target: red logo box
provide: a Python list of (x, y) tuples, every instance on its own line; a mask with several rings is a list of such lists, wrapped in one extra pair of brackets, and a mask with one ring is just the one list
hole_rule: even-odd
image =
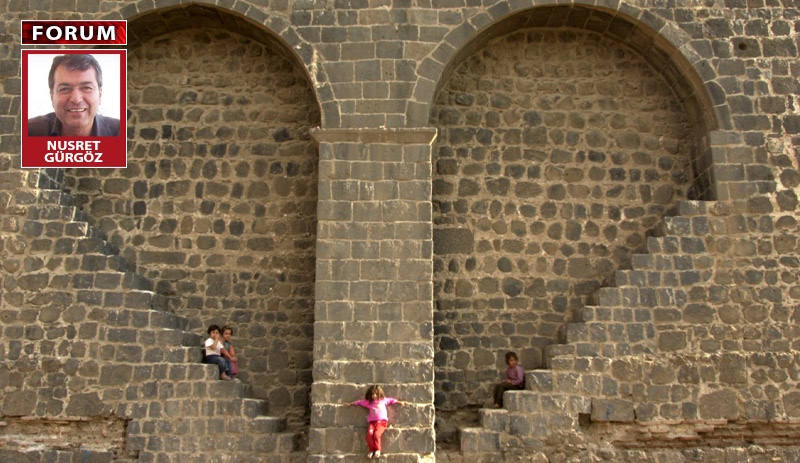
[(93, 20), (86, 21), (72, 20), (49, 21), (37, 20), (21, 20), (21, 44), (26, 45), (127, 45), (127, 39), (126, 20), (111, 20), (107, 21)]

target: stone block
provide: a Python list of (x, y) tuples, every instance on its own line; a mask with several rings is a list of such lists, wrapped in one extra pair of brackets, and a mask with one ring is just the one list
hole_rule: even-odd
[(474, 250), (474, 238), (472, 230), (464, 228), (452, 228), (450, 229), (434, 229), (434, 234), (433, 238), (434, 246), (434, 253), (437, 255), (462, 254), (471, 254)]
[(701, 419), (717, 420), (722, 419), (730, 421), (738, 419), (740, 415), (740, 411), (737, 396), (735, 392), (731, 390), (721, 390), (700, 396), (698, 403), (699, 409), (699, 414)]
[(553, 389), (553, 375), (551, 371), (547, 370), (539, 370), (535, 371), (529, 371), (526, 375), (526, 389), (536, 392), (551, 392)]
[(479, 412), (479, 422), (482, 427), (494, 432), (506, 432), (508, 428), (509, 416), (508, 411), (504, 409), (481, 409)]
[(3, 414), (9, 416), (24, 416), (32, 414), (36, 406), (36, 392), (32, 390), (22, 390), (20, 391), (11, 391), (6, 394), (3, 403)]
[(100, 384), (106, 386), (120, 386), (131, 382), (133, 378), (133, 368), (128, 365), (109, 365), (101, 368), (100, 377)]
[(534, 418), (530, 415), (512, 414), (508, 416), (508, 433), (514, 436), (535, 436), (537, 428), (534, 425)]
[(800, 392), (791, 392), (784, 395), (782, 401), (784, 411), (789, 418), (795, 419), (800, 418)]
[(721, 356), (718, 366), (719, 370), (719, 380), (721, 383), (732, 384), (745, 384), (748, 380), (748, 368), (746, 356), (732, 353), (728, 354), (726, 353)]
[(599, 422), (631, 422), (635, 420), (634, 405), (632, 401), (620, 399), (608, 399), (594, 398), (592, 401), (591, 420)]
[(481, 428), (463, 428), (459, 430), (459, 435), (462, 453), (492, 453), (500, 451), (500, 434), (498, 433), (487, 431)]
[(686, 333), (681, 331), (665, 331), (658, 334), (658, 338), (657, 340), (659, 348), (664, 351), (677, 351), (685, 348), (687, 344)]

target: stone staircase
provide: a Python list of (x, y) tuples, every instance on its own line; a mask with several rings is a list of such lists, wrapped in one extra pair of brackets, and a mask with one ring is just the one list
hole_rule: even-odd
[(547, 446), (579, 446), (581, 429), (591, 423), (624, 423), (645, 422), (659, 419), (651, 403), (670, 402), (653, 396), (654, 388), (645, 389), (641, 384), (648, 382), (646, 376), (653, 373), (654, 367), (643, 361), (664, 358), (667, 363), (671, 354), (683, 347), (685, 336), (680, 325), (681, 311), (689, 301), (689, 288), (703, 287), (712, 276), (713, 258), (706, 250), (712, 227), (705, 202), (685, 201), (677, 205), (676, 215), (665, 218), (656, 234), (647, 239), (647, 254), (632, 255), (631, 269), (617, 271), (611, 284), (598, 290), (591, 305), (587, 305), (576, 313), (576, 320), (566, 325), (562, 333), (562, 343), (549, 346), (545, 352), (545, 369), (526, 372), (526, 390), (507, 392), (502, 409), (483, 409), (479, 411), (479, 426), (459, 429), (461, 453), (466, 462), (510, 461), (521, 452), (528, 455), (542, 450)]
[[(185, 332), (189, 320), (168, 311), (169, 298), (154, 292), (153, 282), (135, 273), (134, 268), (107, 239), (104, 233), (89, 224), (85, 213), (72, 206), (70, 195), (58, 189), (38, 189), (36, 200), (24, 207), (25, 220), (21, 232), (28, 242), (26, 272), (19, 277), (26, 290), (40, 292), (54, 310), (40, 309), (43, 314), (51, 312), (53, 319), (75, 328), (70, 339), (58, 339), (71, 344), (71, 356), (95, 369), (79, 380), (85, 385), (80, 392), (83, 406), (74, 407), (84, 419), (113, 416), (126, 421), (124, 448), (96, 448), (29, 450), (26, 454), (30, 461), (49, 461), (56, 455), (73, 453), (72, 460), (115, 463), (153, 462), (174, 463), (214, 462), (257, 463), (281, 463), (305, 460), (305, 456), (297, 454), (301, 435), (287, 431), (286, 419), (268, 416), (268, 403), (264, 400), (251, 398), (251, 387), (238, 381), (219, 381), (217, 366), (199, 363), (204, 333)], [(57, 275), (49, 278), (40, 269)]]

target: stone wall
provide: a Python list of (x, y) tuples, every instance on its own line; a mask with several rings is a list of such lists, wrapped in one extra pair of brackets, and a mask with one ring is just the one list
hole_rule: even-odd
[(307, 132), (319, 123), (319, 114), (306, 78), (287, 59), (259, 43), (225, 30), (189, 29), (147, 41), (128, 51), (129, 143), (128, 168), (116, 170), (74, 170), (67, 173), (63, 186), (74, 195), (77, 205), (88, 212), (90, 223), (101, 229), (143, 276), (154, 281), (157, 293), (174, 296), (172, 310), (191, 319), (189, 329), (203, 334), (210, 323), (233, 326), (243, 379), (253, 383), (256, 395), (270, 399), (276, 410), (287, 408), (302, 421), (306, 412), (311, 375), (314, 263), (314, 246), (316, 229), (317, 151)]
[(362, 435), (365, 426), (364, 409), (346, 408), (346, 404), (363, 398), (368, 384), (381, 384), (388, 396), (404, 402), (391, 408), (392, 428), (387, 431), (385, 451), (401, 461), (414, 462), (430, 461), (435, 450), (433, 390), (432, 264), (431, 195), (430, 191), (432, 130), (318, 130), (313, 134), (320, 143), (320, 196), (315, 319), (314, 379), (309, 438), (309, 460), (319, 462), (340, 459), (343, 455), (368, 453), (363, 437), (352, 439), (355, 430)]
[(498, 38), (464, 61), (438, 95), (432, 124), (441, 127), (435, 159), (434, 198), (435, 205), (437, 308), (437, 389), (442, 399), (436, 403), (443, 410), (486, 403), (504, 365), (504, 352), (516, 351), (527, 369), (541, 367), (545, 347), (559, 341), (559, 333), (603, 284), (612, 280), (614, 271), (629, 265), (632, 253), (643, 251), (645, 238), (678, 199), (687, 198), (695, 176), (690, 168), (694, 145), (686, 115), (665, 80), (633, 51), (591, 32), (574, 30), (526, 29)]
[[(376, 381), (409, 404), (395, 409), (385, 445), (397, 461), (578, 461), (797, 461), (798, 451), (797, 241), (800, 127), (797, 3), (787, 0), (625, 1), (382, 1), (21, 1), (1, 5), (0, 100), (0, 320), (0, 461), (53, 463), (62, 461), (204, 463), (215, 446), (237, 450), (219, 455), (219, 461), (329, 462), (364, 458), (363, 412), (343, 407)], [(129, 168), (110, 171), (19, 169), (20, 19), (127, 19), (129, 26)], [(220, 385), (212, 368), (196, 364), (196, 347), (210, 322), (235, 324), (243, 356), (243, 384)], [(510, 396), (505, 409), (477, 411), (502, 368), (502, 354), (513, 347), (530, 371), (528, 390)], [(30, 439), (60, 424), (69, 436), (83, 428), (100, 430), (91, 447)]]

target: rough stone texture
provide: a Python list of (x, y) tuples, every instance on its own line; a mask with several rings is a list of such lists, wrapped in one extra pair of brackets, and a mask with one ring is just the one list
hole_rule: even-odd
[(437, 245), (436, 268), (437, 390), (449, 392), (437, 404), (442, 411), (486, 402), (508, 350), (516, 350), (526, 368), (540, 367), (545, 346), (558, 342), (559, 330), (637, 250), (643, 250), (645, 237), (677, 199), (686, 198), (691, 179), (690, 160), (691, 133), (685, 114), (663, 78), (656, 74), (638, 54), (620, 44), (590, 32), (526, 29), (498, 38), (464, 61), (439, 93), (432, 124), (441, 127), (434, 159), (436, 174), (434, 180), (435, 228), (440, 235), (457, 226), (475, 236), (460, 236), (460, 247), (474, 248), (474, 253)]
[(315, 321), (314, 379), (308, 449), (310, 459), (323, 461), (343, 455), (368, 453), (364, 439), (352, 439), (353, 428), (364, 431), (364, 409), (344, 407), (347, 403), (361, 399), (368, 384), (383, 384), (387, 395), (405, 403), (391, 407), (392, 428), (386, 433), (384, 451), (404, 461), (421, 461), (432, 458), (435, 448), (433, 396), (431, 387), (433, 379), (432, 280), (431, 170), (430, 155), (434, 131), (319, 131), (313, 134), (320, 143), (320, 194)]
[(256, 396), (270, 399), (273, 408), (304, 422), (311, 379), (314, 261), (317, 183), (317, 150), (307, 131), (320, 123), (307, 80), (288, 60), (265, 46), (231, 31), (208, 29), (169, 34), (139, 44), (128, 53), (129, 128), (134, 141), (129, 144), (128, 168), (114, 171), (83, 169), (69, 172), (64, 180), (80, 206), (89, 213), (89, 222), (104, 231), (138, 273), (154, 281), (157, 293), (175, 296), (173, 311), (190, 319), (189, 329), (203, 334), (209, 324), (232, 325), (243, 379), (252, 383)]
[[(204, 463), (208, 461), (325, 463), (363, 460), (363, 411), (342, 407), (375, 381), (411, 404), (392, 411), (397, 426), (387, 431), (386, 446), (393, 461), (544, 462), (798, 462), (798, 239), (798, 8), (790, 0), (626, 1), (479, 0), (403, 1), (105, 1), (19, 0), (1, 4), (0, 53), (0, 375), (0, 462)], [(124, 171), (20, 170), (20, 19), (128, 19), (131, 167)], [(215, 369), (197, 363), (197, 346), (209, 321), (233, 322), (246, 349), (246, 384), (217, 382)], [(510, 393), (504, 409), (478, 411), (480, 394), (498, 380), (501, 352), (518, 346), (530, 374), (526, 390)], [(83, 428), (113, 422), (89, 447), (31, 440), (49, 426), (63, 426), (65, 437)], [(117, 438), (121, 421), (126, 421), (124, 444)], [(316, 143), (305, 134), (318, 123)]]

